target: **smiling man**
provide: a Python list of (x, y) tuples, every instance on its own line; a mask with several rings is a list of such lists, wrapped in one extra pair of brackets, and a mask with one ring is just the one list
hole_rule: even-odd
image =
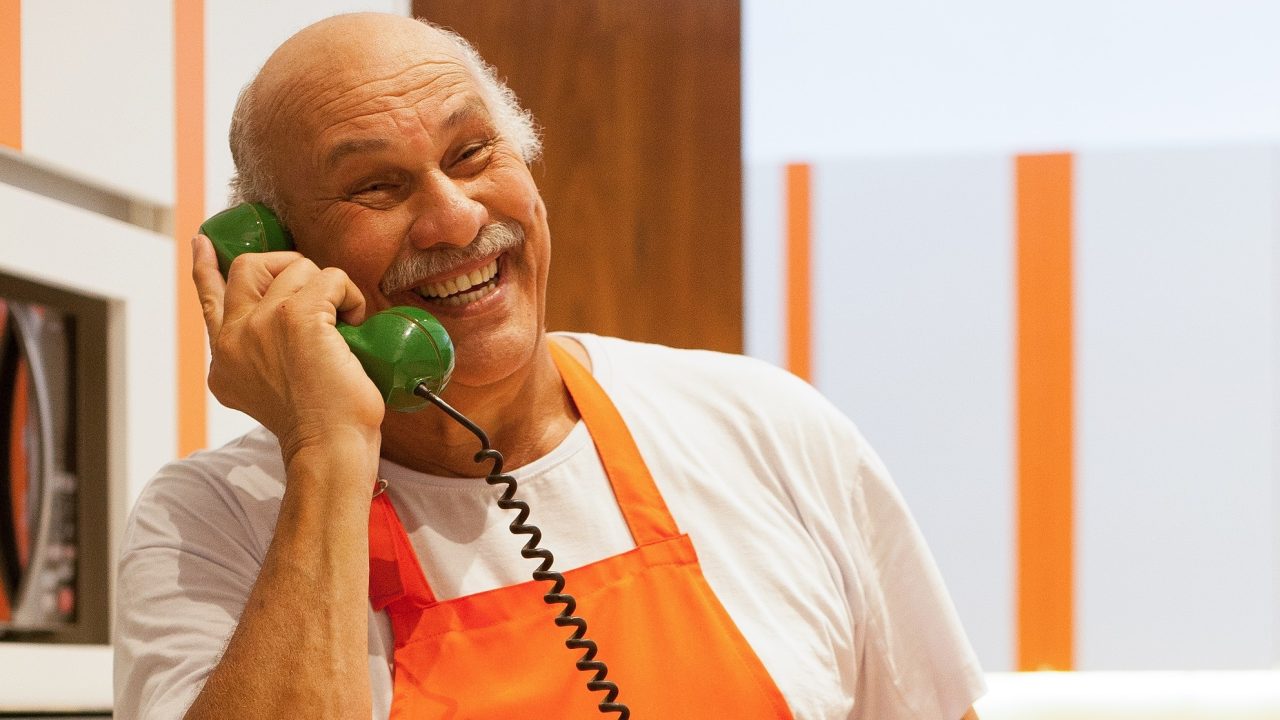
[[(796, 378), (751, 359), (543, 331), (544, 304), (551, 245), (544, 206), (527, 168), (539, 149), (530, 119), (464, 40), (404, 17), (365, 14), (336, 17), (304, 29), (276, 51), (241, 97), (231, 131), (238, 198), (271, 206), (291, 229), (298, 251), (241, 256), (223, 281), (207, 239), (196, 239), (194, 271), (212, 347), (210, 386), (221, 402), (252, 415), (263, 427), (223, 447), (162, 468), (142, 495), (126, 534), (117, 595), (117, 716), (124, 718), (586, 718), (590, 717), (683, 718), (961, 718), (982, 690), (982, 677), (924, 544), (881, 464), (850, 422)], [(575, 665), (583, 651), (569, 649), (534, 571), (474, 460), (475, 438), (441, 412), (390, 413), (334, 327), (395, 305), (416, 305), (439, 317), (457, 347), (457, 367), (444, 398), (483, 427), (506, 457), (571, 593), (618, 691), (615, 699)]]

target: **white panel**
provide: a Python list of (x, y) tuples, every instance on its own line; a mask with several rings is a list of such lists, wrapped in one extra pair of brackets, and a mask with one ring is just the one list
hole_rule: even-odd
[(112, 707), (112, 651), (109, 646), (91, 645), (61, 645), (0, 642), (0, 668), (4, 668), (6, 679), (0, 704), (0, 713), (39, 713), (42, 718), (53, 712), (80, 713), (108, 713)]
[(966, 628), (986, 670), (1012, 668), (1013, 566), (1012, 283), (1011, 160), (1002, 157), (937, 159), (877, 159), (817, 165), (814, 178), (815, 370), (819, 387), (858, 423), (884, 458), (930, 543)]
[[(241, 88), (249, 82), (276, 47), (298, 30), (320, 19), (343, 12), (372, 11), (409, 15), (409, 0), (292, 0), (285, 2), (264, 3), (259, 0), (221, 0), (206, 3), (206, 134), (205, 152), (206, 168), (206, 214), (212, 214), (226, 206), (228, 183), (234, 169), (227, 140), (227, 134), (235, 101)], [(208, 399), (208, 442), (211, 447), (220, 446), (256, 425), (247, 415), (223, 407), (209, 394)], [(180, 230), (194, 233), (196, 227)]]
[(989, 694), (974, 705), (978, 714), (984, 720), (1274, 720), (1280, 716), (1280, 671), (1193, 672), (1145, 672), (1029, 672), (988, 674)]
[(785, 167), (771, 162), (744, 165), (744, 243), (743, 247), (744, 341), (746, 354), (783, 366), (786, 353), (785, 343), (784, 307), (786, 295), (785, 268), (786, 219), (785, 214)]
[(158, 205), (172, 205), (174, 200), (174, 142), (173, 0), (120, 0), (110, 3), (22, 2), (23, 151), (73, 174)]
[(754, 162), (796, 157), (846, 157), (857, 154), (973, 151), (1164, 143), (1219, 142), (1224, 138), (1276, 138), (1280, 133), (1280, 92), (1276, 92), (1280, 53), (1273, 29), (1280, 26), (1280, 3), (1263, 0), (1124, 0), (1078, 0), (1069, 4), (1015, 0), (901, 0), (886, 2), (743, 0), (743, 103), (745, 156)]
[(1273, 184), (1269, 149), (1246, 149), (1084, 153), (1077, 160), (1077, 613), (1078, 668), (1083, 669), (1218, 669), (1266, 667), (1271, 662), (1275, 603), (1271, 552), (1272, 524), (1272, 306)]
[[(0, 271), (109, 300), (107, 337), (111, 347), (108, 375), (110, 465), (108, 469), (111, 546), (110, 557), (115, 558), (126, 515), (147, 479), (175, 453), (175, 322), (172, 271), (175, 262), (172, 244), (168, 238), (0, 183)], [(74, 684), (46, 682), (51, 660), (41, 649), (22, 644), (0, 643), (0, 667), (4, 668), (6, 684), (25, 691), (9, 699), (41, 707), (105, 707), (110, 705), (110, 652), (105, 648), (70, 648), (60, 661), (68, 673), (81, 673)], [(46, 692), (42, 700), (31, 693)]]
[(1276, 191), (1280, 186), (1280, 151), (1272, 147), (1270, 154), (1271, 168), (1271, 181), (1272, 225), (1270, 230), (1272, 247), (1271, 282), (1272, 287), (1271, 344), (1272, 385), (1271, 390), (1271, 483), (1272, 511), (1270, 528), (1272, 541), (1271, 558), (1272, 592), (1272, 667), (1280, 671), (1280, 442), (1276, 442), (1280, 435), (1280, 382), (1275, 381), (1280, 368), (1280, 315), (1280, 196)]

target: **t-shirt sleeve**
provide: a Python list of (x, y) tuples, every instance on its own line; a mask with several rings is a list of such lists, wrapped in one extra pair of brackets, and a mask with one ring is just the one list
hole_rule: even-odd
[(115, 717), (127, 720), (167, 720), (181, 718), (195, 699), (229, 639), (260, 567), (260, 550), (232, 491), (209, 481), (198, 468), (177, 463), (166, 468), (148, 485), (130, 517), (118, 570), (115, 636)]
[(962, 627), (933, 558), (922, 535), (880, 459), (846, 418), (836, 417), (833, 435), (840, 440), (835, 454), (843, 466), (837, 472), (842, 477), (839, 522), (849, 553), (848, 562), (857, 574), (856, 587), (862, 606), (857, 685), (854, 690), (854, 718), (869, 720), (926, 719), (959, 720), (986, 688), (983, 674)]

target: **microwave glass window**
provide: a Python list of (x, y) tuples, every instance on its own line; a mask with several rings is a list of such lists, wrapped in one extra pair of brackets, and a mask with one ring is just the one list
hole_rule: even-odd
[(77, 539), (75, 455), (72, 444), (74, 409), (73, 319), (54, 309), (32, 303), (0, 300), (0, 431), (0, 634), (36, 634), (54, 631), (76, 620)]

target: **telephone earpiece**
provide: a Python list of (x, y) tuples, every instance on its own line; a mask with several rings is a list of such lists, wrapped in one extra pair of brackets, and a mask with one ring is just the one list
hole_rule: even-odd
[[(414, 306), (397, 306), (370, 316), (358, 327), (339, 322), (337, 328), (391, 409), (408, 412), (420, 409), (429, 403), (415, 392), (420, 384), (438, 395), (448, 382), (454, 368), (454, 348), (448, 335), (437, 319), (428, 312)], [(292, 237), (271, 210), (259, 203), (244, 203), (223, 211), (207, 219), (200, 227), (200, 232), (210, 238), (218, 258), (219, 268), (225, 278), (234, 259), (244, 253), (293, 250)]]

